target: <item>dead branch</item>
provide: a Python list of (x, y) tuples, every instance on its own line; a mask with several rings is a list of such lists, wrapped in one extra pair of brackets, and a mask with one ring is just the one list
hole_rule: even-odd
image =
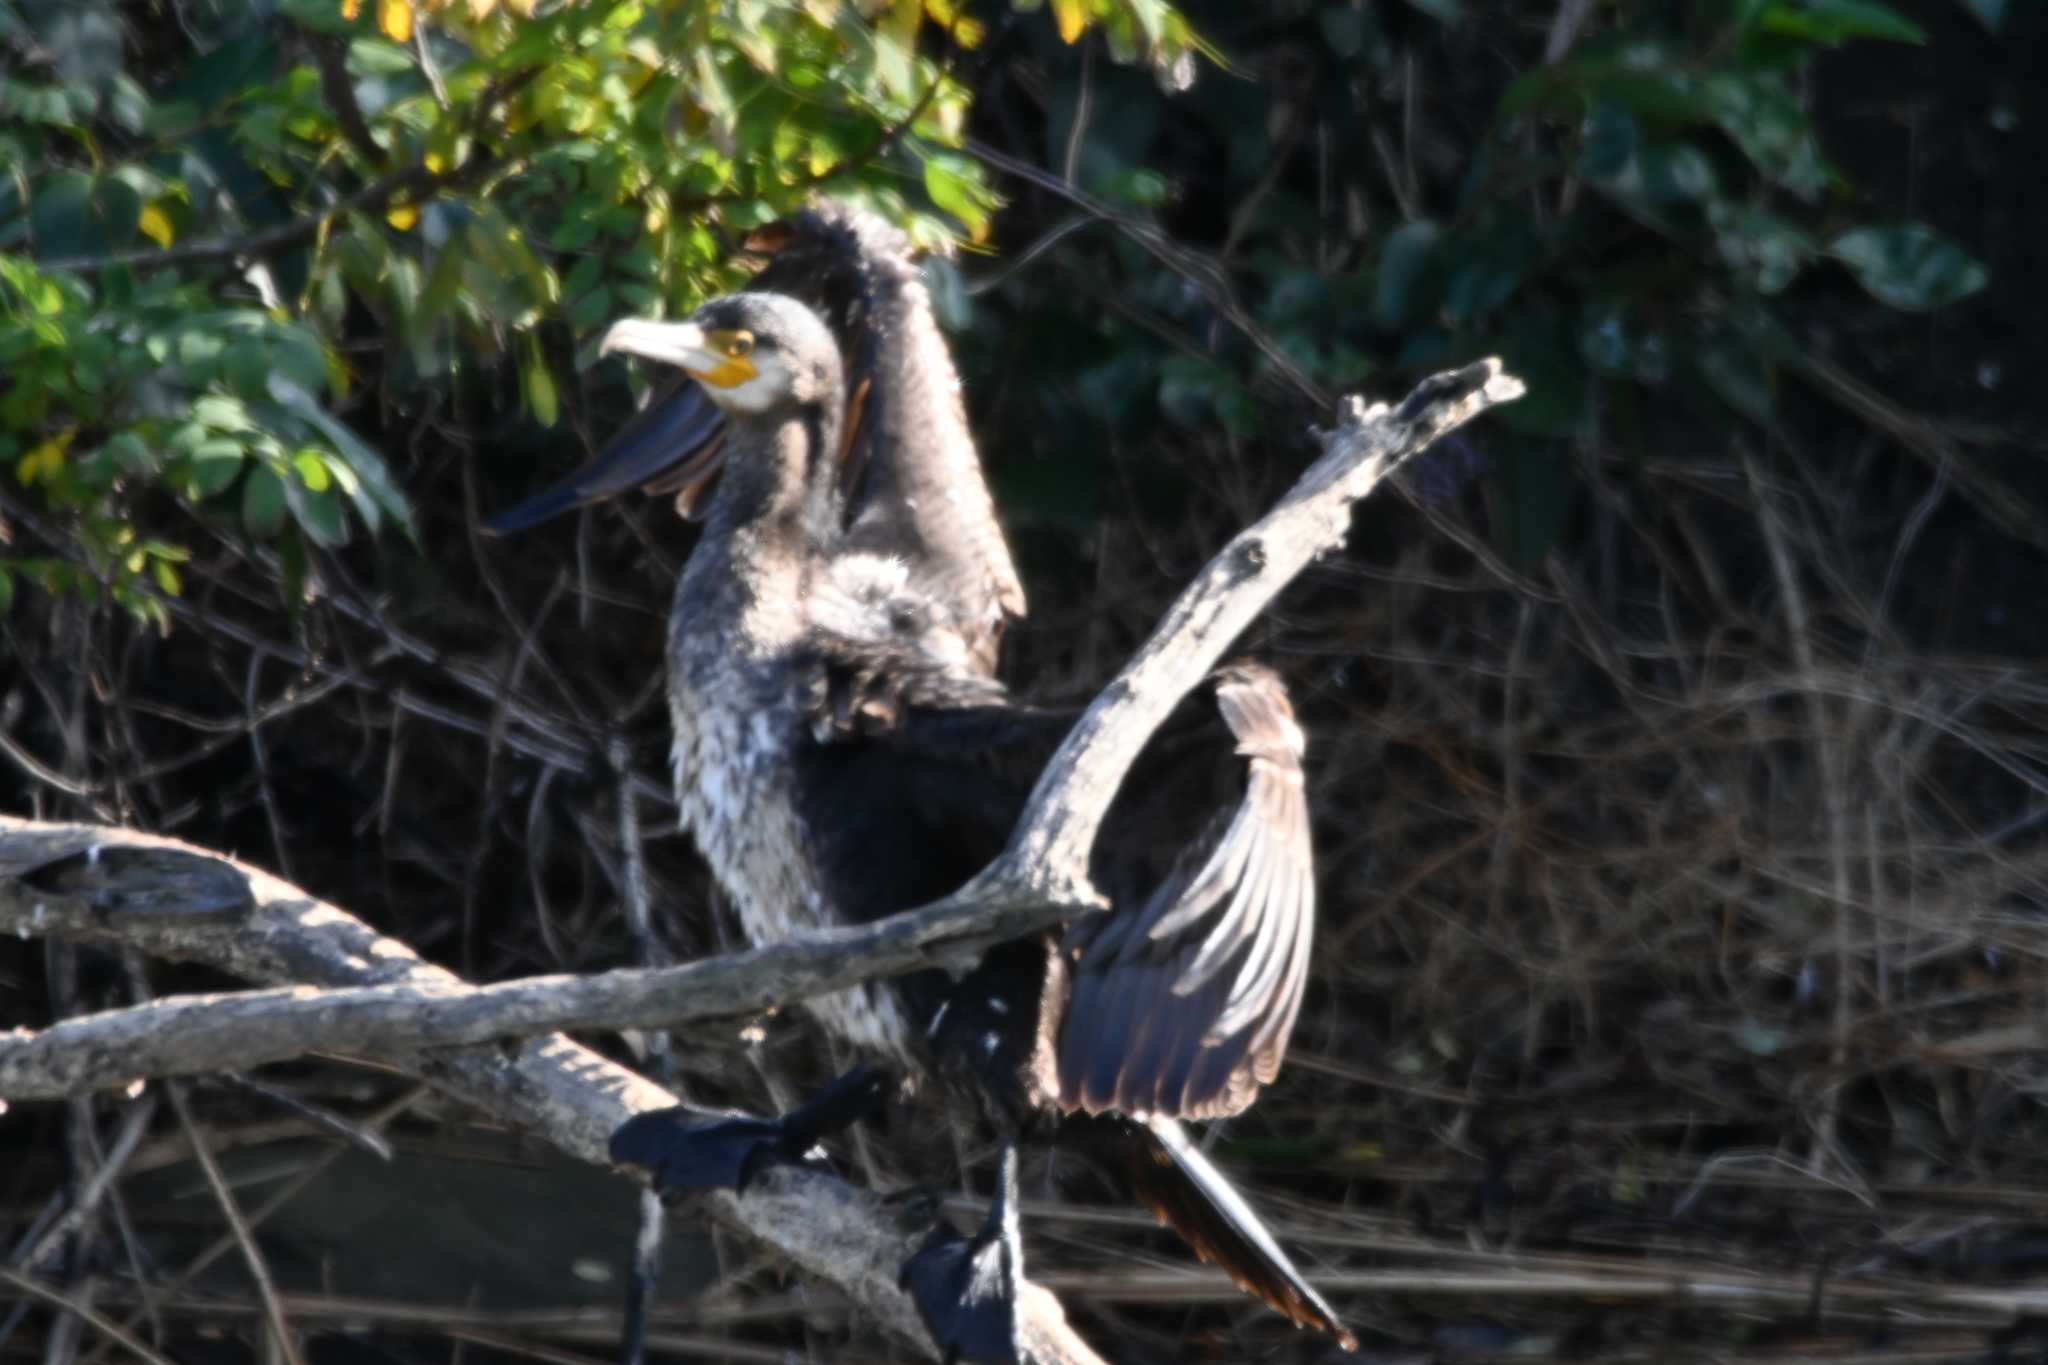
[[(436, 996), (465, 990), (461, 980), (338, 908), (262, 870), (167, 838), (97, 826), (0, 819), (0, 930), (133, 949), (169, 959), (203, 963), (248, 979), (335, 988), (396, 987)], [(924, 1230), (904, 1227), (883, 1198), (816, 1169), (778, 1167), (753, 1182), (744, 1196), (723, 1191), (706, 1197), (711, 1215), (842, 1290), (893, 1335), (931, 1350), (921, 1323), (895, 1277)], [(540, 1135), (579, 1160), (608, 1165), (608, 1135), (634, 1113), (676, 1105), (675, 1095), (558, 1034), (513, 1045), (392, 1052), (381, 1059), (511, 1125)], [(1027, 1327), (1049, 1362), (1098, 1361), (1066, 1326), (1056, 1299), (1033, 1286)]]
[[(521, 1010), (547, 1009), (567, 996), (672, 986), (682, 972), (700, 1015), (753, 1008), (764, 990), (784, 1002), (873, 975), (943, 960), (1099, 906), (1085, 870), (1095, 835), (1128, 767), (1164, 718), (1276, 595), (1315, 558), (1343, 544), (1352, 508), (1404, 460), (1492, 405), (1518, 397), (1522, 387), (1491, 360), (1427, 380), (1396, 409), (1351, 401), (1319, 460), (1271, 512), (1233, 540), (1172, 606), (1154, 635), (1090, 707), (1048, 766), (1004, 855), (954, 896), (858, 930), (835, 931), (683, 968), (475, 989), (338, 909), (265, 872), (175, 841), (119, 830), (0, 819), (0, 930), (109, 944), (212, 965), (251, 980), (356, 991), (356, 1003), (325, 1014), (320, 991), (276, 992), (154, 1004), (95, 1016), (118, 1047), (177, 1065), (139, 1025), (212, 1042), (267, 1010), (307, 1014), (329, 1027), (367, 1028), (376, 1010), (419, 1009), (469, 1027), (508, 1000), (484, 1034), (435, 1032), (377, 1035), (375, 1049), (388, 1061), (586, 1160), (604, 1162), (607, 1137), (629, 1115), (675, 1102), (664, 1090), (557, 1034), (506, 1047), (447, 1047), (451, 1043), (558, 1028), (554, 1015), (502, 1029)], [(812, 1170), (781, 1168), (737, 1194), (710, 1196), (713, 1214), (841, 1288), (903, 1340), (930, 1345), (895, 1275), (919, 1229), (903, 1229), (879, 1197)], [(1092, 1360), (1048, 1292), (1030, 1291), (1027, 1331), (1039, 1360)], [(62, 1051), (37, 1042), (67, 1025), (8, 1040), (17, 1058), (42, 1045), (41, 1066), (63, 1069)], [(351, 1048), (320, 1028), (304, 1028), (294, 1047)], [(657, 1023), (677, 1016), (666, 1003), (634, 1019)], [(115, 1073), (137, 1075), (124, 1054)], [(362, 990), (387, 992), (365, 1005)]]

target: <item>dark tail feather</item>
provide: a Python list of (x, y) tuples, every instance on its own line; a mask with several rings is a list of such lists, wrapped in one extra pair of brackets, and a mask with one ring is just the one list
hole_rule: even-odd
[(1218, 1265), (1244, 1290), (1300, 1326), (1326, 1334), (1347, 1351), (1357, 1351), (1359, 1342), (1299, 1272), (1228, 1179), (1194, 1146), (1178, 1122), (1168, 1119), (1135, 1120), (1106, 1117), (1090, 1121), (1069, 1119), (1069, 1124), (1081, 1123), (1120, 1159), (1140, 1200), (1190, 1245), (1202, 1260)]

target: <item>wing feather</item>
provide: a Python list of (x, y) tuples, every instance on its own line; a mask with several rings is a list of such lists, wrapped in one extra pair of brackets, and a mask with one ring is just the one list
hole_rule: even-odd
[(1072, 984), (1045, 1088), (1069, 1111), (1177, 1118), (1215, 1117), (1240, 1111), (1276, 1074), (1307, 983), (1314, 914), (1312, 851), (1302, 780), (1302, 737), (1278, 678), (1265, 668), (1237, 663), (1220, 672), (1218, 703), (1249, 765), (1244, 798), (1180, 857), (1172, 871), (1138, 907), (1075, 925), (1062, 944)]

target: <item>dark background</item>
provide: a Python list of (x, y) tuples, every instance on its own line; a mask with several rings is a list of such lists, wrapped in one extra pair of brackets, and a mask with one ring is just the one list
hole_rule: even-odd
[[(1197, 566), (1300, 473), (1333, 393), (1392, 397), (1425, 372), (1494, 352), (1531, 382), (1530, 398), (1460, 434), (1359, 514), (1350, 551), (1315, 567), (1244, 643), (1288, 674), (1309, 731), (1322, 898), (1315, 983), (1282, 1080), (1214, 1145), (1380, 1361), (2029, 1359), (2048, 1210), (2040, 1049), (1995, 1041), (2043, 1008), (2043, 410), (2043, 8), (1898, 3), (1925, 41), (1737, 42), (1728, 5), (1634, 3), (1587, 13), (1545, 63), (1559, 14), (1515, 4), (1197, 4), (1188, 14), (1230, 61), (1177, 94), (1091, 37), (1068, 48), (1043, 13), (1020, 15), (971, 58), (973, 138), (1040, 173), (1008, 177), (987, 246), (931, 267), (990, 476), (1034, 606), (1011, 640), (1010, 673), (1026, 691), (1069, 694), (1107, 678)], [(370, 379), (348, 418), (388, 456), (419, 516), (419, 550), (391, 537), (313, 556), (320, 594), (293, 614), (277, 606), (278, 565), (224, 535), (202, 547), (168, 633), (105, 606), (24, 592), (0, 633), (0, 713), (15, 744), (94, 792), (84, 800), (0, 762), (0, 808), (156, 828), (266, 864), (478, 980), (627, 963), (610, 736), (657, 788), (667, 783), (659, 624), (691, 532), (657, 502), (596, 511), (509, 543), (474, 527), (581, 453), (521, 414), (510, 364), (424, 385), (363, 307), (352, 358)], [(516, 1304), (491, 1349), (607, 1353), (606, 1332), (542, 1310), (613, 1306), (617, 1281), (579, 1279), (573, 1246), (615, 1270), (631, 1229), (624, 1183), (606, 1215), (543, 1154), (421, 1099), (390, 1120), (402, 1162), (337, 1161), (264, 1229), (317, 1358), (446, 1359), (477, 1305)], [(1076, 1165), (1039, 1156), (1027, 1168), (1029, 1252), (1081, 1328), (1114, 1359), (1322, 1359), (1329, 1353), (1227, 1292), (1160, 1293), (1153, 1272), (1189, 1259)], [(679, 1358), (879, 1360), (885, 1352), (831, 1297), (681, 1228), (680, 1280), (720, 1251), (728, 1286), (663, 1310)], [(222, 1230), (165, 1125), (128, 1182), (127, 1220), (84, 1243), (65, 1272), (119, 1307)], [(761, 1108), (842, 1062), (795, 1016), (689, 1039), (692, 1093)], [(126, 1101), (107, 1096), (0, 1117), (0, 1255), (66, 1185), (68, 1131), (116, 1124)], [(127, 1000), (120, 964), (17, 941), (0, 944), (0, 1027)], [(641, 804), (662, 932), (679, 955), (717, 952), (733, 937), (667, 808)], [(248, 1358), (253, 1298), (232, 1254), (166, 1303), (161, 1339), (178, 1359)], [(206, 1088), (195, 1102), (252, 1182), (305, 1168), (305, 1132), (247, 1093)], [(986, 1179), (981, 1135), (900, 1116), (865, 1153), (890, 1180)], [(462, 1216), (341, 1217), (458, 1188), (454, 1161), (531, 1260), (416, 1236)], [(1820, 251), (1844, 232), (1909, 223), (1946, 234), (1924, 269), (1853, 271)], [(306, 1063), (265, 1076), (357, 1119), (405, 1094), (376, 1072)], [(574, 431), (610, 431), (630, 400), (610, 366), (563, 392)], [(50, 1323), (42, 1309), (0, 1320), (0, 1360), (39, 1358)], [(12, 486), (0, 494), (17, 554), (60, 536)], [(1791, 123), (1727, 111), (1761, 72), (1790, 92)], [(1711, 1302), (1660, 1287), (1715, 1276), (1738, 1288)], [(131, 41), (165, 43), (162, 14), (137, 10)], [(152, 968), (158, 991), (219, 984)], [(574, 338), (542, 330), (566, 374)], [(1989, 286), (1954, 299), (1974, 261)]]

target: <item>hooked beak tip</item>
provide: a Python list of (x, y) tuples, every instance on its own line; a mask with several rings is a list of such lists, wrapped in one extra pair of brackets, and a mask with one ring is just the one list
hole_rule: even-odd
[(686, 363), (704, 350), (703, 330), (692, 322), (659, 322), (645, 319), (627, 318), (614, 323), (607, 331), (600, 344), (600, 357), (619, 352), (674, 364)]

